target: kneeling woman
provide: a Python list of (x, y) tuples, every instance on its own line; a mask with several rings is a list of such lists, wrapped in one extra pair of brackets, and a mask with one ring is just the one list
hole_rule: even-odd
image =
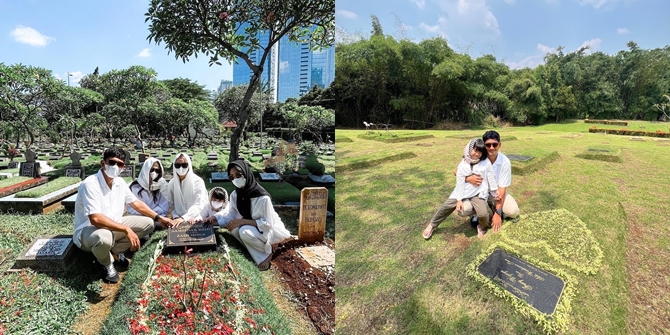
[[(144, 163), (138, 177), (129, 185), (130, 189), (135, 196), (155, 212), (161, 216), (167, 216), (169, 205), (168, 201), (161, 193), (161, 189), (166, 187), (167, 183), (163, 177), (164, 170), (160, 161), (155, 158), (147, 158)], [(126, 206), (128, 214), (133, 215), (141, 215), (129, 205)], [(154, 223), (155, 229), (162, 229), (165, 227), (156, 221)]]
[(241, 243), (245, 245), (259, 269), (263, 271), (269, 269), (272, 256), (272, 245), (290, 237), (290, 233), (286, 228), (273, 207), (269, 193), (257, 183), (248, 165), (243, 160), (235, 160), (228, 165), (227, 170), (229, 177), (236, 188), (230, 195), (229, 210), (225, 213), (218, 213), (214, 215), (220, 226), (228, 229)]

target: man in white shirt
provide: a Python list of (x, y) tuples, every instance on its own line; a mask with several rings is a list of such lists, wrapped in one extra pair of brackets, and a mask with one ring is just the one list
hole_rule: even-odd
[[(495, 211), (491, 219), (491, 225), (494, 232), (498, 232), (502, 223), (502, 216), (509, 218), (516, 218), (519, 214), (519, 210), (518, 205), (514, 198), (507, 192), (507, 188), (511, 185), (512, 177), (511, 162), (504, 154), (499, 152), (501, 146), (501, 142), (499, 133), (493, 130), (488, 130), (482, 137), (485, 143), (488, 158), (492, 165), (498, 187), (499, 197), (495, 197), (495, 192), (491, 192), (491, 196), (489, 197), (490, 205), (493, 206), (492, 200), (495, 200)], [(478, 187), (482, 182), (482, 177), (474, 174), (466, 177), (465, 181)], [(464, 206), (464, 211), (458, 215), (465, 216), (471, 216), (474, 212), (471, 206)]]
[[(140, 246), (139, 239), (154, 231), (154, 220), (167, 227), (172, 226), (172, 221), (159, 215), (135, 197), (124, 180), (118, 176), (124, 168), (125, 153), (120, 148), (112, 147), (104, 152), (100, 165), (101, 167), (97, 174), (87, 177), (79, 186), (77, 199), (75, 203), (75, 212), (73, 242), (84, 251), (93, 253), (97, 260), (106, 270), (105, 281), (113, 283), (117, 283), (119, 279), (114, 263), (120, 266), (127, 266), (127, 262), (122, 253), (129, 249), (135, 252)], [(144, 216), (123, 216), (126, 203)]]

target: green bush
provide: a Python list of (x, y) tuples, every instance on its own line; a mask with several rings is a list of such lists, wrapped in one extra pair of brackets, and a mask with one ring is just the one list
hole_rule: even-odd
[(309, 173), (319, 176), (323, 175), (325, 171), (325, 166), (321, 163), (318, 161), (318, 157), (317, 156), (313, 154), (309, 154), (306, 159), (305, 164), (305, 168), (311, 172)]

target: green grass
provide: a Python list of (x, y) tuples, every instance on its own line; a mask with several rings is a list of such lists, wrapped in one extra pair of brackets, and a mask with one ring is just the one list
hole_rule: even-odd
[(557, 151), (550, 151), (542, 149), (532, 148), (527, 147), (513, 153), (527, 156), (531, 156), (535, 158), (525, 162), (511, 160), (512, 173), (516, 175), (524, 175), (529, 174), (544, 168), (548, 164), (560, 157)]
[(371, 132), (363, 134), (359, 134), (358, 137), (362, 139), (378, 141), (388, 143), (396, 143), (416, 141), (431, 138), (435, 136), (428, 134), (418, 134), (402, 132), (396, 132), (390, 133), (383, 131), (385, 132)]
[[(436, 210), (454, 188), (453, 170), (458, 164), (467, 139), (445, 138), (474, 131), (431, 131), (435, 138), (432, 146), (418, 146), (412, 142), (387, 144), (359, 139), (366, 130), (337, 130), (338, 136), (352, 138), (353, 142), (338, 142), (338, 178), (336, 230), (337, 240), (336, 276), (337, 296), (336, 333), (405, 334), (542, 334), (542, 326), (532, 318), (515, 311), (512, 302), (495, 296), (492, 290), (466, 275), (466, 268), (492, 245), (505, 242), (504, 235), (512, 232), (515, 223), (506, 221), (500, 233), (488, 232), (482, 240), (463, 218), (450, 216), (436, 230), (431, 240), (425, 241), (420, 234)], [(588, 252), (568, 253), (556, 259), (544, 248), (526, 248), (522, 252), (568, 274), (577, 282), (564, 334), (640, 334), (663, 333), (670, 327), (670, 301), (664, 298), (670, 294), (670, 284), (665, 279), (669, 274), (666, 260), (670, 255), (670, 226), (658, 215), (670, 212), (670, 193), (659, 191), (659, 185), (670, 185), (670, 176), (666, 173), (643, 173), (639, 171), (666, 171), (670, 161), (656, 142), (633, 142), (622, 136), (587, 133), (590, 125), (577, 121), (533, 127), (497, 128), (502, 137), (515, 136), (515, 141), (502, 141), (502, 153), (533, 154), (538, 162), (555, 151), (560, 157), (531, 174), (513, 176), (509, 190), (519, 204), (521, 215), (518, 227), (523, 228), (525, 218), (532, 213), (564, 208), (581, 221), (603, 252), (602, 261), (596, 273), (584, 273), (566, 262), (587, 264)], [(574, 156), (600, 144), (621, 149), (622, 163), (586, 160)], [(416, 157), (401, 160), (383, 162), (369, 169), (340, 169), (347, 164), (377, 160), (401, 152), (412, 152)], [(542, 220), (526, 229), (529, 233), (544, 232), (545, 228), (568, 229), (555, 220)], [(559, 239), (560, 230), (547, 235), (558, 255), (571, 250), (557, 251), (559, 245), (570, 245), (570, 241)], [(648, 131), (665, 124), (641, 123)], [(582, 136), (563, 138), (575, 134)]]
[(34, 178), (26, 177), (19, 177), (21, 176), (17, 177), (8, 178), (0, 180), (0, 189), (3, 188), (11, 186), (25, 181), (33, 179)]
[(584, 151), (575, 155), (575, 157), (592, 160), (598, 160), (602, 161), (611, 162), (622, 163), (622, 153), (621, 149), (605, 145), (596, 145), (588, 148)]
[(81, 179), (76, 177), (61, 177), (50, 181), (43, 185), (36, 187), (23, 191), (16, 193), (15, 197), (20, 198), (38, 198), (61, 189), (68, 186), (73, 185), (81, 181)]

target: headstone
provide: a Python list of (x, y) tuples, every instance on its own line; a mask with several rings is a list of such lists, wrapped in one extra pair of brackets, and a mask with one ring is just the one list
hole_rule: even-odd
[(322, 187), (307, 187), (302, 189), (301, 194), (299, 221), (299, 226), (298, 239), (305, 242), (323, 241), (325, 230), (326, 216), (328, 197), (328, 192), (326, 188)]
[(478, 267), (478, 271), (483, 275), (500, 285), (506, 290), (518, 298), (525, 301), (534, 308), (543, 313), (549, 315), (553, 314), (560, 298), (565, 285), (564, 281), (558, 277), (539, 268), (515, 256), (508, 253), (501, 249), (495, 249), (493, 253), (486, 258)]
[(211, 175), (211, 180), (212, 182), (216, 182), (229, 181), (228, 174), (227, 172), (212, 172)]
[(144, 163), (146, 161), (147, 155), (143, 153), (140, 153), (138, 157), (138, 162), (140, 163)]
[(209, 154), (208, 152), (207, 159), (210, 160), (218, 160), (218, 154), (217, 156), (216, 152), (210, 152)]
[(179, 251), (186, 247), (193, 248), (199, 250), (216, 250), (217, 244), (213, 228), (211, 225), (206, 225), (200, 222), (193, 224), (183, 223), (175, 228), (168, 228), (168, 235), (166, 247), (175, 251)]
[(85, 177), (85, 171), (80, 161), (81, 156), (78, 152), (74, 151), (70, 154), (71, 163), (65, 167), (65, 177), (78, 177), (83, 180)]
[(125, 155), (125, 166), (124, 171), (123, 169), (119, 175), (119, 177), (120, 177), (127, 178), (125, 177), (135, 178), (135, 166), (130, 164), (130, 154), (128, 151), (124, 150), (123, 151)]
[(281, 179), (280, 175), (277, 173), (260, 173), (260, 177), (262, 181), (280, 181)]
[(29, 149), (25, 152), (26, 162), (20, 163), (19, 170), (19, 175), (25, 177), (36, 178), (40, 177), (40, 164), (35, 162), (36, 153)]
[(510, 161), (516, 161), (525, 162), (533, 159), (535, 157), (531, 156), (527, 156), (518, 154), (507, 154), (506, 156), (508, 157)]
[(314, 246), (299, 248), (295, 251), (313, 267), (323, 267), (334, 266), (335, 256), (335, 252), (330, 248), (321, 244), (320, 246)]
[(597, 152), (610, 152), (609, 150), (601, 149), (599, 149), (589, 148), (588, 151)]
[(19, 163), (14, 161), (12, 161), (8, 163), (8, 169), (12, 169), (17, 168)]
[(68, 266), (70, 261), (75, 254), (76, 248), (73, 242), (71, 235), (58, 235), (56, 236), (38, 236), (16, 259), (13, 268), (23, 268), (30, 267), (34, 269), (45, 270), (53, 269), (55, 267), (64, 268)]
[(335, 183), (335, 179), (333, 176), (325, 174), (320, 176), (317, 176), (310, 173), (309, 175), (308, 173), (308, 178), (313, 182), (319, 184), (333, 184)]

